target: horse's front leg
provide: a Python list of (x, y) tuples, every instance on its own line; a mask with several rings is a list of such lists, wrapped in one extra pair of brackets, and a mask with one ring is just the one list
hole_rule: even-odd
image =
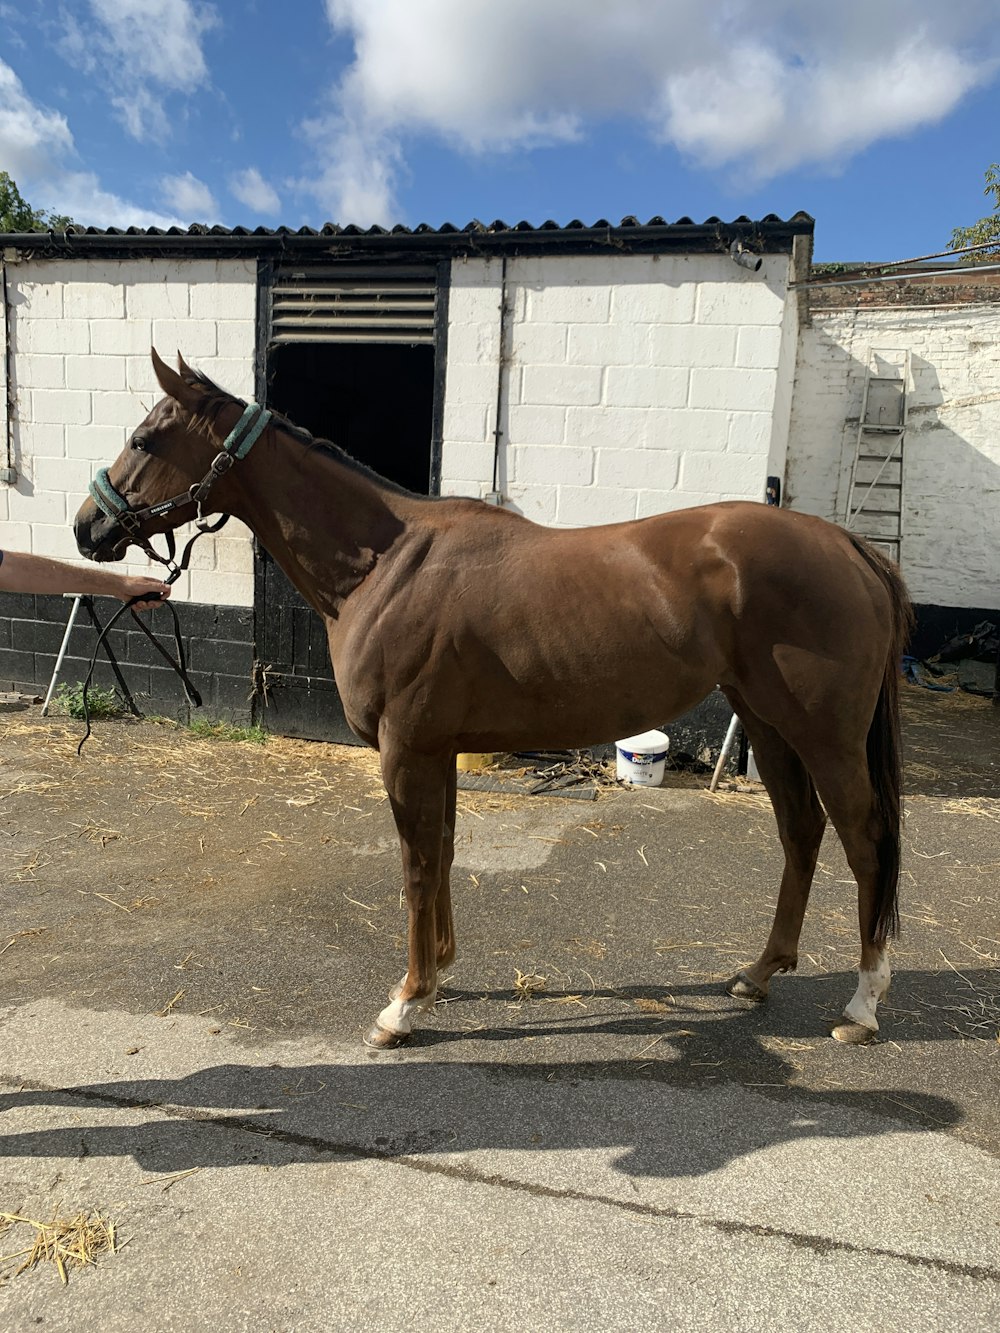
[(409, 1040), (415, 1015), (432, 1007), (436, 998), (437, 970), (437, 900), (441, 883), (446, 810), (449, 790), (449, 773), (454, 767), (454, 756), (449, 752), (430, 756), (417, 753), (384, 738), (380, 739), (382, 772), (400, 839), (404, 885), (408, 916), (408, 969), (402, 981), (364, 1039), (367, 1045), (380, 1048), (394, 1048)]
[[(456, 949), (451, 900), (450, 872), (453, 865), (457, 811), (457, 767), (453, 762), (449, 766), (446, 792), (440, 880), (435, 902), (436, 948), (436, 966), (439, 974), (454, 961)], [(405, 975), (390, 993), (390, 999), (395, 1000), (400, 998), (406, 979)]]

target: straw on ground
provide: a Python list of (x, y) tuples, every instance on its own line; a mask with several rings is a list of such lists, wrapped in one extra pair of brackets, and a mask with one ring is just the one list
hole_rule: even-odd
[(20, 1249), (0, 1255), (0, 1273), (7, 1264), (22, 1260), (14, 1275), (19, 1275), (46, 1261), (54, 1265), (64, 1285), (68, 1283), (68, 1270), (94, 1265), (101, 1256), (116, 1253), (119, 1248), (115, 1223), (101, 1214), (87, 1211), (68, 1219), (58, 1217), (55, 1213), (49, 1222), (38, 1221), (17, 1213), (0, 1212), (0, 1235), (13, 1237), (26, 1227), (35, 1233), (31, 1243)]

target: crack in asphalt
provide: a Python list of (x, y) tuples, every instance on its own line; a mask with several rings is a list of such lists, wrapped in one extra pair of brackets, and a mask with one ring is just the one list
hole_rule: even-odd
[(81, 1087), (54, 1086), (38, 1081), (0, 1076), (0, 1085), (12, 1090), (59, 1094), (82, 1101), (136, 1111), (156, 1110), (166, 1117), (267, 1138), (278, 1143), (349, 1159), (382, 1162), (429, 1175), (450, 1179), (466, 1184), (497, 1188), (532, 1197), (596, 1205), (659, 1220), (689, 1222), (731, 1237), (751, 1236), (780, 1241), (823, 1255), (840, 1254), (900, 1262), (914, 1268), (1000, 1285), (1000, 1268), (985, 1264), (973, 1264), (881, 1247), (856, 1244), (849, 1241), (762, 1224), (715, 1218), (683, 1209), (530, 1182), (428, 1159), (420, 1159), (388, 1148), (338, 1141), (272, 1126), (241, 1116), (224, 1115), (173, 1104), (144, 1101)]

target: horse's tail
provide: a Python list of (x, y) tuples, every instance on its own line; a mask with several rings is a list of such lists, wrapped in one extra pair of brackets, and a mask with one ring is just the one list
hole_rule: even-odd
[(900, 868), (902, 761), (899, 691), (901, 657), (906, 650), (914, 622), (913, 606), (897, 565), (867, 541), (848, 533), (851, 543), (883, 582), (891, 602), (891, 629), (881, 688), (867, 736), (867, 760), (879, 824), (877, 846), (878, 874), (872, 942), (880, 947), (899, 934), (898, 881)]

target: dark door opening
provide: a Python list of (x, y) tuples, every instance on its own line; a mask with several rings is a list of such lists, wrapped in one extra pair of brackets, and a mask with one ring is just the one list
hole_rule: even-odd
[[(272, 346), (269, 357), (267, 403), (316, 436), (330, 440), (385, 478), (421, 494), (432, 493), (434, 472), (435, 355), (432, 345), (365, 343), (288, 342)], [(258, 548), (256, 560), (255, 622), (257, 674), (254, 717), (270, 730), (289, 736), (358, 744), (345, 721), (329, 660), (324, 623), (306, 604), (268, 554)]]
[(270, 356), (268, 404), (316, 436), (325, 437), (386, 478), (419, 493), (430, 494), (432, 424), (434, 389), (434, 348), (427, 345), (296, 343), (275, 346)]

